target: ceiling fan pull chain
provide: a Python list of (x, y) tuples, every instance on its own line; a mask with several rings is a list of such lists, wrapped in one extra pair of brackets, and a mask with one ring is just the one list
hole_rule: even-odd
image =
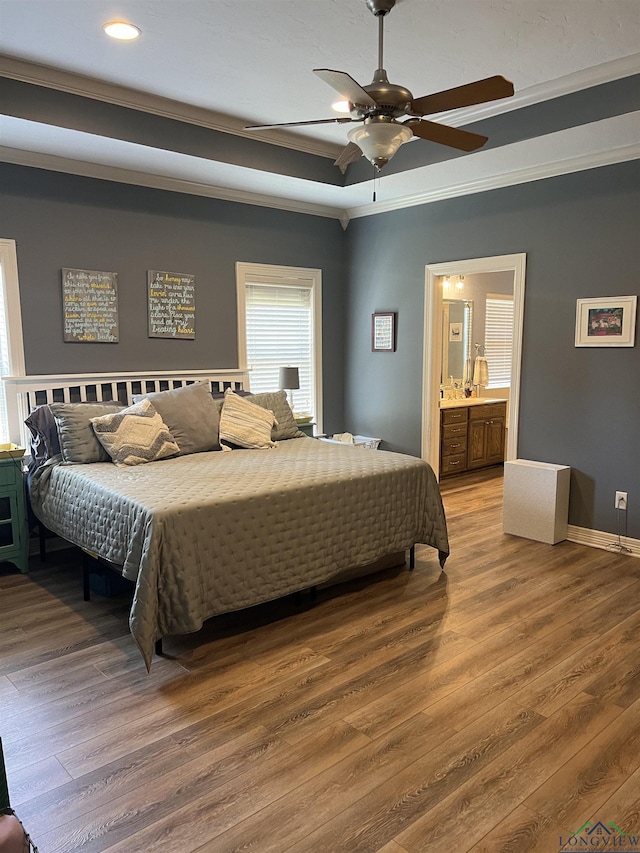
[(374, 164), (373, 169), (373, 195), (372, 202), (375, 203), (376, 201), (376, 168)]

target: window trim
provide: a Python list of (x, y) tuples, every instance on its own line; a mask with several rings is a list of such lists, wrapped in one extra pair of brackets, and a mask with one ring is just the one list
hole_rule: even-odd
[[(26, 377), (18, 271), (16, 242), (12, 239), (0, 238), (0, 267), (2, 271), (5, 315), (7, 326), (7, 336), (9, 367), (9, 376), (16, 377)], [(17, 397), (12, 387), (6, 384), (5, 389), (9, 437), (10, 441), (17, 443), (21, 442), (20, 415)]]
[(309, 287), (312, 293), (314, 405), (316, 432), (323, 433), (322, 388), (322, 273), (320, 269), (260, 264), (237, 261), (236, 266), (236, 273), (238, 336), (238, 364), (240, 369), (250, 371), (247, 361), (246, 330), (246, 284), (263, 284), (280, 286)]

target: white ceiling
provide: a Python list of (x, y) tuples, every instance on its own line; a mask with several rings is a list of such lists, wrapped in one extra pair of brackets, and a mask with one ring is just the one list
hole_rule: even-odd
[[(195, 115), (199, 123), (209, 110), (211, 125), (241, 132), (244, 124), (331, 118), (332, 90), (311, 72), (316, 66), (345, 70), (362, 84), (369, 83), (377, 63), (377, 22), (361, 0), (83, 0), (0, 0), (0, 52), (5, 55), (2, 74), (121, 101), (132, 94), (98, 86), (97, 80), (138, 91), (134, 99), (142, 109), (154, 110), (152, 95), (180, 102), (178, 113)], [(630, 0), (400, 0), (385, 21), (385, 66), (392, 81), (408, 87), (416, 97), (499, 73), (514, 81), (516, 97), (478, 111), (471, 109), (438, 118), (454, 125), (640, 72), (640, 1)], [(6, 116), (1, 119), (3, 160), (231, 198), (235, 189), (246, 200), (344, 217), (371, 213), (371, 186), (338, 187), (262, 172), (84, 132)], [(438, 197), (490, 187), (491, 181), (516, 182), (529, 168), (536, 177), (577, 169), (601, 155), (605, 163), (638, 156), (638, 113), (618, 117), (385, 177), (381, 181), (379, 196), (391, 206)], [(286, 145), (334, 156), (346, 142), (346, 126), (331, 125), (286, 132)], [(135, 42), (114, 42), (102, 33), (103, 22), (125, 18), (140, 27), (143, 35)], [(20, 63), (11, 65), (13, 58), (94, 79), (80, 82)], [(260, 138), (282, 140), (283, 136), (264, 133)]]

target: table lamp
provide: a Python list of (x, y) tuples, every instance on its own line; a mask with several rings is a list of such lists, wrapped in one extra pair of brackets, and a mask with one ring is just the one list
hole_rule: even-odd
[(289, 392), (288, 396), (292, 413), (294, 410), (293, 390), (299, 389), (299, 371), (298, 367), (288, 367), (280, 367), (279, 372), (279, 387)]

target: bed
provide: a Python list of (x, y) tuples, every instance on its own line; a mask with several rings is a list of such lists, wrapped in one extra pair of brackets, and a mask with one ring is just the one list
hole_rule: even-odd
[[(411, 549), (417, 542), (433, 546), (443, 567), (449, 551), (445, 518), (437, 482), (430, 466), (420, 459), (402, 454), (320, 442), (291, 430), (285, 439), (274, 422), (272, 447), (253, 450), (235, 445), (231, 452), (216, 450), (190, 452), (145, 464), (115, 466), (112, 461), (68, 462), (58, 453), (37, 468), (31, 477), (30, 498), (35, 515), (48, 529), (121, 570), (124, 577), (136, 584), (129, 619), (131, 632), (149, 668), (156, 641), (165, 636), (199, 631), (205, 619), (344, 578), (347, 572), (368, 571), (387, 555)], [(218, 404), (221, 411), (239, 398), (233, 393)], [(219, 434), (222, 438), (224, 414), (220, 415)], [(232, 378), (238, 391), (242, 382)]]

